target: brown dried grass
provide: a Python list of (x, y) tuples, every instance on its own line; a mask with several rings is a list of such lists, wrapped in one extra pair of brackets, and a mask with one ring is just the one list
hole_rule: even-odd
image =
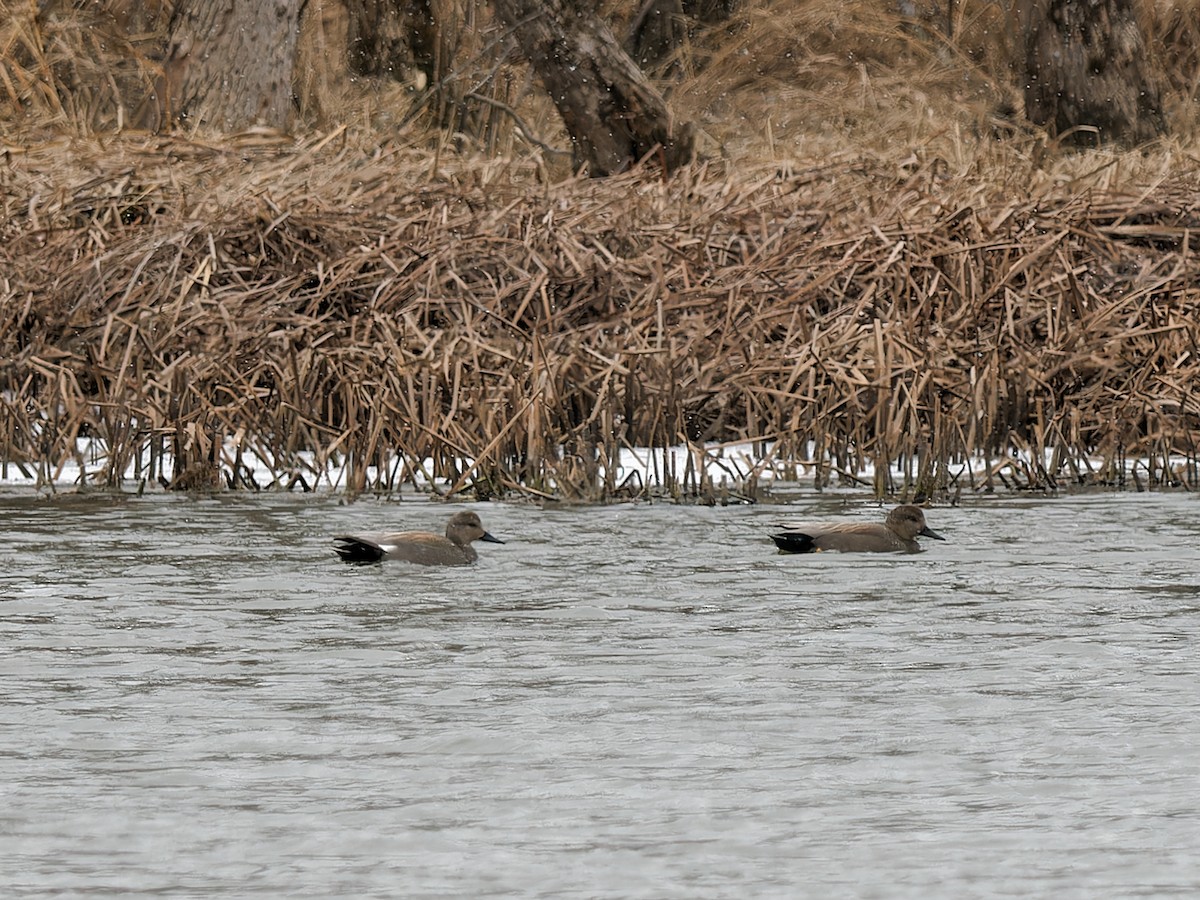
[[(444, 489), (595, 500), (648, 492), (645, 485), (618, 485), (600, 473), (622, 448), (757, 441), (781, 475), (806, 462), (817, 485), (876, 466), (876, 492), (909, 496), (1000, 487), (1045, 488), (1130, 481), (1132, 460), (1150, 460), (1138, 483), (1196, 485), (1199, 268), (1193, 248), (1200, 164), (1183, 157), (1138, 193), (1117, 187), (1121, 158), (1067, 183), (1010, 168), (1004, 181), (969, 179), (942, 160), (857, 158), (731, 174), (700, 166), (665, 182), (643, 172), (601, 181), (539, 182), (537, 167), (479, 159), (428, 170), (429, 157), (396, 149), (369, 154), (337, 132), (308, 142), (211, 146), (175, 140), (48, 144), (12, 157), (5, 172), (0, 297), (0, 455), (49, 480), (65, 462), (82, 463), (94, 482), (114, 484), (139, 457), (158, 461), (134, 477), (189, 488), (223, 484), (256, 488), (240, 455), (251, 452), (269, 462), (276, 486), (313, 485), (330, 462), (349, 464), (346, 489), (392, 491), (422, 469)], [(721, 492), (691, 454), (663, 474), (666, 493), (714, 498)], [(762, 468), (731, 461), (727, 489), (751, 494)], [(77, 438), (98, 438), (109, 454), (95, 463), (78, 459)]]
[[(993, 41), (998, 5), (957, 3), (955, 24), (883, 17), (878, 2), (753, 4), (720, 38), (698, 39), (676, 63), (675, 107), (701, 121), (725, 154), (665, 182), (643, 172), (598, 182), (564, 178), (501, 107), (468, 97), (454, 76), (422, 97), (401, 91), (390, 112), (377, 83), (353, 100), (353, 83), (330, 76), (310, 91), (314, 121), (342, 109), (347, 124), (302, 138), (250, 133), (227, 139), (60, 136), (119, 127), (155, 64), (141, 43), (122, 44), (124, 63), (106, 68), (101, 19), (33, 16), (34, 5), (1, 0), (0, 94), (12, 126), (0, 177), (0, 458), (48, 484), (67, 463), (82, 467), (90, 483), (116, 485), (133, 466), (135, 481), (183, 488), (313, 486), (330, 464), (348, 464), (345, 489), (389, 491), (431, 477), (443, 492), (510, 493), (591, 501), (651, 493), (647, 484), (616, 482), (610, 463), (623, 448), (653, 447), (663, 493), (707, 499), (756, 495), (761, 474), (852, 482), (872, 465), (879, 495), (1079, 485), (1197, 486), (1197, 265), (1193, 248), (1199, 162), (1179, 143), (1127, 154), (1101, 151), (1062, 157), (1035, 136), (993, 140), (1007, 51)], [(477, 94), (517, 110), (540, 139), (561, 139), (527, 80), (481, 32), (460, 44), (474, 71), (501, 72)], [(1187, 54), (1196, 19), (1181, 7), (1152, 19), (1167, 53)], [(710, 476), (711, 442), (755, 442), (757, 459), (726, 458), (724, 485)], [(267, 461), (273, 483), (254, 483), (249, 454)], [(422, 107), (454, 137), (414, 126)], [(93, 438), (106, 454), (83, 459), (78, 438)]]

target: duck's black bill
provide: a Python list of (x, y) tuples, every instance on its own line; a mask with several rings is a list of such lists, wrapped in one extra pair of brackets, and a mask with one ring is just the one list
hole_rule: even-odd
[(944, 541), (947, 539), (935, 532), (927, 526), (917, 533), (919, 534), (936, 540)]
[(506, 542), (495, 537), (489, 533), (485, 531), (483, 535), (479, 539), (480, 541), (502, 544)]

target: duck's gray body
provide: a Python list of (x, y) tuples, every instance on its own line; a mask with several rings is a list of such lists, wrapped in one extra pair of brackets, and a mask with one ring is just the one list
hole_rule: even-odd
[(496, 543), (505, 543), (486, 531), (476, 513), (464, 511), (455, 514), (449, 521), (444, 535), (418, 531), (348, 535), (335, 536), (334, 551), (346, 562), (379, 562), (385, 560), (399, 560), (424, 565), (456, 566), (472, 564), (479, 556), (471, 544), (475, 540)]
[(786, 530), (771, 536), (780, 550), (792, 553), (832, 551), (845, 552), (896, 552), (917, 553), (922, 549), (915, 538), (922, 535), (939, 541), (945, 538), (928, 528), (921, 508), (911, 505), (901, 505), (890, 511), (884, 523), (811, 523), (780, 526)]

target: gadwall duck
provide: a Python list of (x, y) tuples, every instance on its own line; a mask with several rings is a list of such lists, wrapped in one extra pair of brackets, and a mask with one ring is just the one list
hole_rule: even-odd
[(922, 509), (912, 505), (900, 505), (889, 512), (884, 523), (837, 523), (782, 525), (787, 530), (771, 536), (780, 550), (793, 553), (802, 553), (826, 551), (853, 552), (921, 552), (916, 537), (920, 535), (937, 540), (946, 540), (927, 526)]
[(465, 565), (475, 562), (478, 556), (470, 542), (477, 540), (494, 543), (505, 543), (485, 530), (476, 512), (460, 511), (450, 518), (444, 536), (426, 532), (415, 531), (335, 536), (334, 550), (345, 562), (376, 562), (384, 560), (400, 560), (425, 565)]

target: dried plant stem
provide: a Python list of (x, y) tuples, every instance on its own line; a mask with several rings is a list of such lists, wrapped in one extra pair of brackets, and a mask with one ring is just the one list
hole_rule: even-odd
[[(868, 483), (876, 493), (911, 497), (1003, 488), (1050, 490), (1089, 485), (1197, 488), (1200, 266), (1190, 247), (1197, 170), (1155, 181), (1153, 202), (1144, 191), (1012, 190), (923, 177), (860, 158), (804, 170), (724, 174), (703, 165), (666, 182), (635, 173), (599, 182), (575, 179), (548, 188), (534, 168), (438, 161), (439, 178), (423, 179), (424, 160), (365, 158), (327, 136), (294, 147), (228, 152), (178, 141), (111, 141), (91, 160), (34, 148), (11, 163), (0, 256), (0, 460), (46, 482), (72, 463), (94, 484), (165, 483), (174, 488), (315, 487), (342, 463), (346, 491), (395, 491), (405, 484), (594, 501), (647, 494), (653, 485), (617, 477), (616, 462), (631, 447), (650, 448), (653, 474), (665, 496), (705, 501), (753, 492), (767, 469), (825, 485)], [(763, 458), (714, 480), (711, 443), (753, 442)], [(83, 441), (103, 452), (81, 457)]]

